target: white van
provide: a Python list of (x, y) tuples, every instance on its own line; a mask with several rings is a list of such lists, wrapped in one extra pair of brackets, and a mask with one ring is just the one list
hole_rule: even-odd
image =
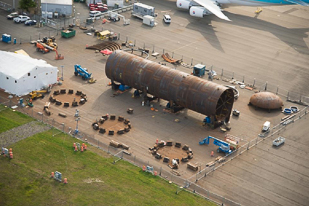
[(263, 132), (268, 132), (270, 128), (270, 123), (271, 122), (267, 121), (263, 124), (262, 131)]
[(91, 18), (95, 18), (96, 19), (101, 17), (102, 13), (99, 11), (91, 11), (90, 10), (89, 15)]
[(171, 23), (171, 19), (170, 15), (164, 15), (163, 20), (166, 24), (170, 24)]

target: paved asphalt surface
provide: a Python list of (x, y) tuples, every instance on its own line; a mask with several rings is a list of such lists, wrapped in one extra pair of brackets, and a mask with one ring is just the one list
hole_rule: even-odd
[[(176, 58), (183, 56), (185, 62), (190, 64), (192, 57), (195, 63), (203, 62), (208, 66), (213, 65), (218, 74), (224, 68), (224, 76), (232, 76), (234, 71), (235, 78), (241, 80), (245, 76), (245, 82), (253, 82), (255, 77), (257, 84), (263, 85), (267, 80), (269, 88), (274, 92), (279, 84), (279, 93), (286, 95), (288, 91), (308, 96), (309, 60), (309, 8), (297, 6), (267, 7), (259, 15), (255, 15), (255, 7), (234, 7), (226, 9), (225, 13), (233, 22), (227, 22), (219, 19), (212, 15), (201, 19), (192, 18), (188, 12), (175, 8), (175, 1), (141, 1), (144, 3), (155, 6), (158, 15), (156, 27), (152, 28), (142, 24), (141, 20), (131, 17), (129, 12), (123, 13), (132, 23), (128, 26), (122, 26), (122, 22), (103, 24), (98, 19), (93, 26), (97, 30), (108, 29), (120, 34), (122, 40), (136, 41), (137, 46), (152, 49), (162, 54), (163, 48)], [(154, 104), (158, 112), (151, 111), (149, 107), (142, 107), (139, 99), (131, 99), (132, 91), (113, 97), (113, 93), (107, 85), (109, 81), (105, 75), (104, 66), (107, 58), (90, 50), (85, 49), (86, 45), (93, 45), (101, 42), (92, 36), (87, 35), (77, 28), (77, 35), (70, 39), (61, 38), (60, 33), (50, 28), (41, 28), (29, 27), (6, 20), (4, 11), (0, 11), (0, 33), (7, 33), (18, 39), (16, 45), (0, 43), (0, 50), (12, 51), (23, 49), (34, 58), (41, 58), (58, 67), (64, 65), (64, 80), (62, 88), (69, 88), (81, 90), (88, 95), (88, 102), (79, 108), (81, 116), (79, 127), (80, 131), (87, 133), (107, 145), (111, 139), (128, 144), (133, 154), (156, 166), (169, 170), (165, 164), (156, 160), (147, 152), (157, 139), (183, 142), (189, 145), (195, 153), (192, 162), (201, 165), (202, 169), (219, 154), (210, 158), (210, 152), (215, 151), (217, 147), (211, 144), (207, 146), (198, 146), (198, 141), (209, 135), (223, 139), (225, 134), (218, 129), (212, 130), (201, 125), (204, 116), (189, 110), (185, 110), (177, 115), (163, 112), (166, 101)], [(308, 155), (309, 143), (306, 136), (309, 132), (307, 116), (291, 125), (279, 135), (285, 136), (287, 140), (285, 145), (277, 149), (271, 147), (271, 137), (201, 180), (197, 183), (209, 190), (243, 205), (308, 205), (309, 193), (309, 174)], [(263, 123), (268, 119), (275, 126), (284, 115), (279, 111), (269, 112), (248, 107), (248, 101), (253, 92), (240, 89), (240, 97), (233, 106), (242, 112), (239, 118), (231, 118), (231, 134), (241, 138), (241, 144), (256, 138)], [(130, 118), (133, 128), (131, 132), (122, 136), (100, 135), (91, 129), (91, 123), (105, 113), (127, 116), (126, 110), (130, 107), (134, 109), (134, 114)], [(55, 35), (59, 46), (58, 52), (65, 56), (64, 60), (58, 61), (54, 60), (54, 53), (45, 54), (37, 53), (29, 41), (49, 35)], [(75, 109), (53, 106), (51, 110), (53, 119), (74, 128), (76, 124), (74, 116)], [(89, 70), (98, 81), (94, 84), (88, 84), (73, 75), (73, 64), (80, 64)], [(87, 7), (77, 2), (75, 6), (81, 20), (85, 20), (88, 15)], [(179, 171), (184, 179), (195, 174), (182, 164)], [(163, 24), (161, 16), (168, 12), (172, 17), (172, 23), (168, 25)], [(46, 99), (35, 101), (34, 111), (41, 111)], [(191, 73), (190, 69), (178, 65), (177, 70)], [(69, 116), (64, 120), (56, 115), (62, 111)], [(289, 102), (284, 102), (286, 107), (296, 105)], [(220, 80), (215, 82), (222, 84), (228, 84)], [(163, 59), (149, 58), (158, 62)], [(175, 119), (181, 121), (176, 124)], [(66, 21), (65, 26), (71, 22)]]

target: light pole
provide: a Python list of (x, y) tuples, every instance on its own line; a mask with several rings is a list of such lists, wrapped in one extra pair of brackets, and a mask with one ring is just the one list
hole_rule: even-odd
[(11, 106), (12, 100), (10, 100), (14, 97), (11, 95), (9, 95), (8, 98), (10, 99), (9, 102), (9, 108), (11, 108)]
[(63, 74), (63, 67), (65, 66), (61, 65), (62, 71), (62, 75), (61, 80), (64, 81)]
[(74, 134), (77, 134), (79, 132), (78, 129), (78, 121), (81, 119), (79, 117), (74, 120), (77, 122), (75, 132), (74, 130)]

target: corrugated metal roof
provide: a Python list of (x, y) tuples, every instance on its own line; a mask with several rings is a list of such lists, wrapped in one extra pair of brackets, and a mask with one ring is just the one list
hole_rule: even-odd
[(19, 79), (20, 78), (24, 75), (30, 72), (35, 68), (43, 68), (41, 67), (48, 68), (56, 68), (45, 61), (43, 60), (34, 59), (28, 56), (11, 52), (1, 51), (0, 52), (0, 73), (2, 73), (15, 79)]
[(41, 4), (45, 4), (45, 3), (49, 4), (53, 4), (68, 5), (73, 5), (73, 0), (41, 0)]

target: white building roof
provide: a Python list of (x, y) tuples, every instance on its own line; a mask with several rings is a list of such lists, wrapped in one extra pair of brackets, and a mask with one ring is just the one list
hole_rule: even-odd
[(73, 5), (73, 0), (41, 0), (41, 5), (46, 3), (49, 4), (53, 4), (68, 5)]
[(11, 52), (1, 51), (0, 52), (0, 73), (2, 73), (15, 79), (18, 79), (24, 75), (30, 72), (35, 68), (43, 68), (41, 67), (48, 68), (56, 68), (45, 61), (43, 60), (34, 59), (28, 56)]

